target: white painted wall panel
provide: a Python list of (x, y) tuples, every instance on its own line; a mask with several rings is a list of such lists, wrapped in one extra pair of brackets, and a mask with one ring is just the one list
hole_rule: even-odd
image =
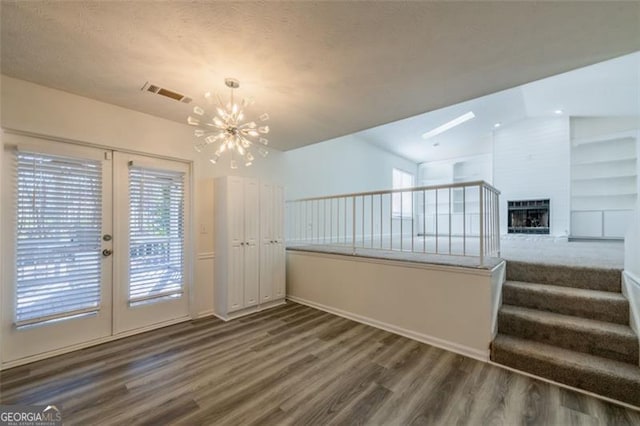
[(507, 234), (507, 200), (550, 199), (550, 234), (556, 236), (566, 236), (569, 231), (569, 211), (570, 207), (569, 176), (570, 169), (569, 164), (569, 119), (562, 117), (528, 119), (497, 130), (494, 135), (494, 186), (501, 191), (500, 202), (501, 234)]
[(300, 300), (337, 313), (460, 353), (487, 361), (489, 347), (494, 331), (494, 317), (500, 302), (500, 287), (504, 278), (500, 267), (492, 272), (484, 270), (439, 267), (432, 265), (415, 265), (405, 262), (378, 261), (369, 259), (321, 254), (289, 251), (287, 255), (287, 294), (295, 300)]

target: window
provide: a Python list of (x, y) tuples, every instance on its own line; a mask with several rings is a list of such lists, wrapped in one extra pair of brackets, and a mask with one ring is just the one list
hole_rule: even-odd
[(138, 167), (131, 165), (129, 169), (130, 214), (129, 277), (129, 303), (132, 305), (181, 296), (183, 292), (184, 238), (184, 173)]
[(100, 302), (101, 269), (102, 183), (102, 169), (99, 161), (24, 152), (18, 152), (16, 156), (17, 162), (16, 303), (15, 325), (21, 326), (98, 311)]
[[(413, 215), (413, 201), (412, 192), (399, 192), (392, 195), (392, 206), (393, 216), (396, 217), (411, 218)], [(410, 188), (414, 186), (414, 175), (399, 169), (393, 168), (393, 190), (397, 189)]]

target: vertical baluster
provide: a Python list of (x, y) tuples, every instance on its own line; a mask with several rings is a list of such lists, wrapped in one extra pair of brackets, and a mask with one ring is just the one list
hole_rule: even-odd
[(501, 250), (500, 229), (500, 213), (499, 194), (496, 193), (496, 199), (495, 206), (496, 216), (495, 221), (496, 221), (497, 243), (497, 256), (501, 256)]
[(479, 247), (479, 252), (480, 264), (483, 265), (484, 263), (484, 222), (483, 218), (484, 214), (484, 199), (483, 195), (482, 185), (478, 185), (479, 195), (479, 207), (480, 213), (479, 211), (480, 216), (479, 225), (480, 226), (479, 233), (480, 242)]
[(462, 231), (463, 239), (463, 256), (466, 256), (466, 191), (466, 187), (465, 185), (462, 189), (462, 194), (463, 194), (462, 198), (463, 216), (462, 218), (463, 222), (463, 233)]
[(322, 199), (323, 207), (323, 244), (326, 244), (326, 239), (327, 233), (326, 235), (327, 227), (327, 206), (326, 199)]
[(365, 197), (366, 196), (362, 195), (362, 218), (361, 216), (362, 224), (362, 246), (364, 249), (365, 245)]
[(356, 200), (355, 196), (352, 196), (352, 251), (355, 256), (356, 232)]
[(389, 193), (389, 203), (390, 207), (389, 211), (390, 215), (390, 250), (393, 250), (393, 201), (393, 197), (392, 193)]
[(423, 213), (423, 252), (427, 253), (426, 252), (427, 229), (426, 226), (426, 207), (427, 201), (426, 196), (426, 192), (424, 189), (422, 192)]
[(438, 195), (439, 191), (437, 188), (435, 191), (435, 253), (438, 254), (439, 252), (439, 220), (439, 216)]
[(383, 194), (379, 194), (380, 200), (380, 249), (384, 248), (383, 247)]
[(494, 225), (495, 227), (494, 218), (494, 207), (493, 209), (494, 199), (495, 195), (493, 191), (489, 190), (490, 198), (490, 203), (489, 207), (490, 215), (489, 220), (490, 218), (491, 232), (491, 255), (495, 257), (495, 243), (496, 245), (495, 236), (495, 230)]
[(451, 248), (452, 242), (452, 189), (453, 188), (449, 187), (448, 192), (449, 192), (448, 197), (448, 214), (449, 218), (448, 222), (449, 228), (448, 232), (449, 236), (448, 247), (449, 255), (451, 255), (452, 251), (452, 246)]
[(348, 240), (347, 231), (347, 197), (344, 197), (344, 244), (346, 245)]
[(411, 196), (411, 252), (414, 252), (414, 243), (415, 231), (414, 226), (415, 210), (414, 205), (415, 191), (413, 190), (410, 192)]
[(403, 192), (400, 192), (400, 251), (403, 251), (403, 239), (404, 237), (403, 228), (404, 217), (403, 212)]
[(370, 213), (371, 230), (370, 237), (371, 241), (370, 245), (372, 249), (373, 248), (374, 242), (374, 198), (373, 193), (370, 197), (371, 215)]
[(330, 198), (329, 201), (329, 244), (332, 245), (333, 243), (333, 198)]
[(301, 207), (301, 202), (296, 202), (296, 237), (299, 244), (302, 238), (302, 235), (300, 227), (300, 223), (302, 222), (302, 218), (301, 216), (302, 212)]

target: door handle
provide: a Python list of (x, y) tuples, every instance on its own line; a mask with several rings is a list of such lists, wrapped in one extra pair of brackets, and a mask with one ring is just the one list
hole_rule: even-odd
[(107, 257), (111, 255), (112, 254), (112, 250), (108, 249), (104, 249), (103, 251), (102, 249), (102, 255), (105, 257)]

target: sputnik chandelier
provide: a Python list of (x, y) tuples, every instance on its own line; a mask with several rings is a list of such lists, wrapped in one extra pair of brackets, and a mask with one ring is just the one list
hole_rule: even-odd
[[(244, 109), (253, 104), (253, 100), (245, 97), (239, 104), (234, 101), (234, 89), (239, 88), (239, 81), (232, 78), (225, 78), (225, 85), (230, 88), (230, 98), (227, 104), (223, 103), (219, 95), (214, 95), (209, 92), (205, 93), (204, 97), (207, 102), (216, 112), (211, 115), (199, 106), (194, 106), (193, 111), (194, 115), (190, 115), (187, 120), (188, 124), (195, 126), (194, 135), (199, 139), (194, 145), (194, 149), (198, 152), (202, 152), (210, 147), (215, 150), (209, 162), (216, 164), (222, 154), (227, 150), (231, 155), (230, 165), (233, 170), (237, 168), (236, 155), (246, 166), (250, 166), (255, 158), (251, 150), (255, 148), (258, 154), (265, 158), (268, 154), (267, 146), (269, 141), (264, 137), (269, 131), (269, 126), (258, 126), (255, 121), (244, 122)], [(259, 116), (261, 123), (269, 120), (269, 115), (265, 113)]]

